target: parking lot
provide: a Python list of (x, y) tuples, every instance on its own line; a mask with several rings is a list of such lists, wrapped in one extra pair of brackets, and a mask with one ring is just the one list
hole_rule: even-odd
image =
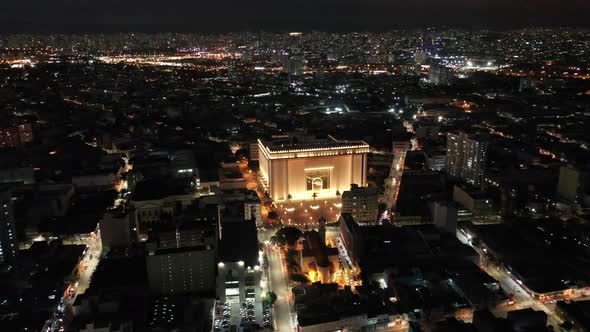
[(231, 304), (227, 303), (216, 303), (215, 307), (214, 330), (219, 331), (229, 330), (230, 325), (231, 311)]
[(263, 327), (268, 328), (272, 327), (271, 307), (269, 302), (265, 301), (264, 300), (262, 304), (263, 310)]
[(215, 306), (215, 314), (213, 327), (214, 331), (218, 331), (221, 332), (230, 330), (232, 326), (238, 326), (244, 328), (259, 326), (266, 328), (272, 328), (271, 308), (268, 302), (264, 301), (262, 303), (262, 317), (257, 317), (255, 308), (256, 304), (252, 301), (247, 301), (242, 303), (224, 303), (218, 302)]

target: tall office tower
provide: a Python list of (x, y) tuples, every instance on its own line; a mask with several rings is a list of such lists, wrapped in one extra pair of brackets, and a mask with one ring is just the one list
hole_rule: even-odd
[(0, 191), (0, 263), (12, 261), (17, 255), (18, 247), (15, 226), (14, 216), (12, 207), (11, 192), (7, 190), (3, 191)]
[(430, 66), (429, 77), (429, 82), (436, 85), (451, 85), (453, 78), (453, 69), (440, 64), (433, 64)]
[(303, 55), (302, 38), (302, 32), (291, 32), (289, 35), (288, 55), (287, 72), (292, 76), (301, 76), (303, 73), (303, 65), (304, 59)]
[(448, 173), (454, 176), (458, 177), (475, 186), (480, 186), (483, 181), (486, 164), (487, 144), (480, 140), (470, 137), (464, 133), (454, 134), (450, 132), (447, 136), (447, 155), (446, 168)]

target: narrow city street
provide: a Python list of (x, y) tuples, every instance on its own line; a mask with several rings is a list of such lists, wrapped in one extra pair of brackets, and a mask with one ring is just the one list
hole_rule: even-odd
[(289, 299), (289, 289), (287, 285), (286, 277), (281, 259), (280, 252), (277, 250), (273, 250), (270, 244), (265, 244), (265, 249), (269, 263), (269, 267), (268, 267), (270, 276), (269, 283), (269, 288), (276, 293), (277, 299), (274, 305), (274, 313), (275, 329), (278, 331), (294, 331), (294, 324), (290, 308)]
[[(548, 324), (552, 326), (555, 331), (559, 331), (560, 320), (555, 313), (555, 304), (549, 304), (543, 303), (532, 298), (528, 292), (514, 279), (504, 267), (488, 262), (488, 265), (482, 265), (482, 269), (489, 275), (498, 281), (499, 284), (506, 294), (514, 294), (514, 304), (510, 306), (504, 306), (496, 308), (495, 313), (501, 317), (506, 317), (507, 312), (529, 308), (532, 308), (537, 311), (542, 311), (546, 313), (548, 317)], [(464, 233), (459, 231), (457, 234), (458, 239), (465, 244), (470, 246), (481, 255), (483, 261), (485, 254), (478, 248), (472, 245), (469, 237)]]
[(555, 331), (559, 331), (559, 326), (561, 322), (555, 313), (555, 304), (546, 304), (532, 298), (522, 286), (518, 283), (501, 267), (490, 264), (489, 266), (484, 267), (484, 271), (494, 278), (499, 282), (501, 288), (508, 294), (513, 293), (514, 295), (515, 305), (508, 307), (506, 307), (502, 310), (497, 312), (503, 316), (509, 311), (519, 310), (521, 309), (532, 308), (537, 311), (544, 311), (548, 316), (548, 324), (552, 325)]
[(84, 267), (80, 274), (78, 278), (78, 284), (75, 295), (72, 300), (72, 303), (76, 296), (84, 293), (89, 287), (91, 282), (91, 278), (99, 263), (102, 250), (99, 240), (99, 243), (92, 245), (88, 246), (88, 252), (85, 259)]
[(79, 244), (85, 244), (87, 248), (86, 252), (79, 265), (80, 270), (76, 279), (72, 281), (64, 294), (60, 303), (57, 307), (52, 318), (48, 320), (42, 329), (43, 332), (47, 332), (62, 331), (69, 323), (73, 305), (77, 296), (84, 293), (90, 286), (92, 276), (99, 263), (102, 252), (102, 246), (99, 235), (85, 238)]

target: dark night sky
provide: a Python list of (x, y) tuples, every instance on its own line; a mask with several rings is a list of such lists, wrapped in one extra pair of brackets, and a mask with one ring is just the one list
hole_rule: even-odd
[(531, 26), (590, 25), (590, 0), (288, 0), (217, 0), (213, 1), (193, 0), (0, 0), (0, 31), (176, 31), (228, 31), (248, 29), (285, 30), (295, 29), (302, 30), (316, 29), (336, 31), (363, 30), (374, 30), (392, 27), (416, 27), (430, 25), (512, 27)]

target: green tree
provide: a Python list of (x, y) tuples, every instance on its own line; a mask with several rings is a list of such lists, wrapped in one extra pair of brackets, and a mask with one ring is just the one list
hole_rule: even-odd
[(276, 302), (277, 298), (277, 297), (276, 293), (272, 292), (273, 291), (268, 291), (266, 294), (266, 300), (272, 305)]

